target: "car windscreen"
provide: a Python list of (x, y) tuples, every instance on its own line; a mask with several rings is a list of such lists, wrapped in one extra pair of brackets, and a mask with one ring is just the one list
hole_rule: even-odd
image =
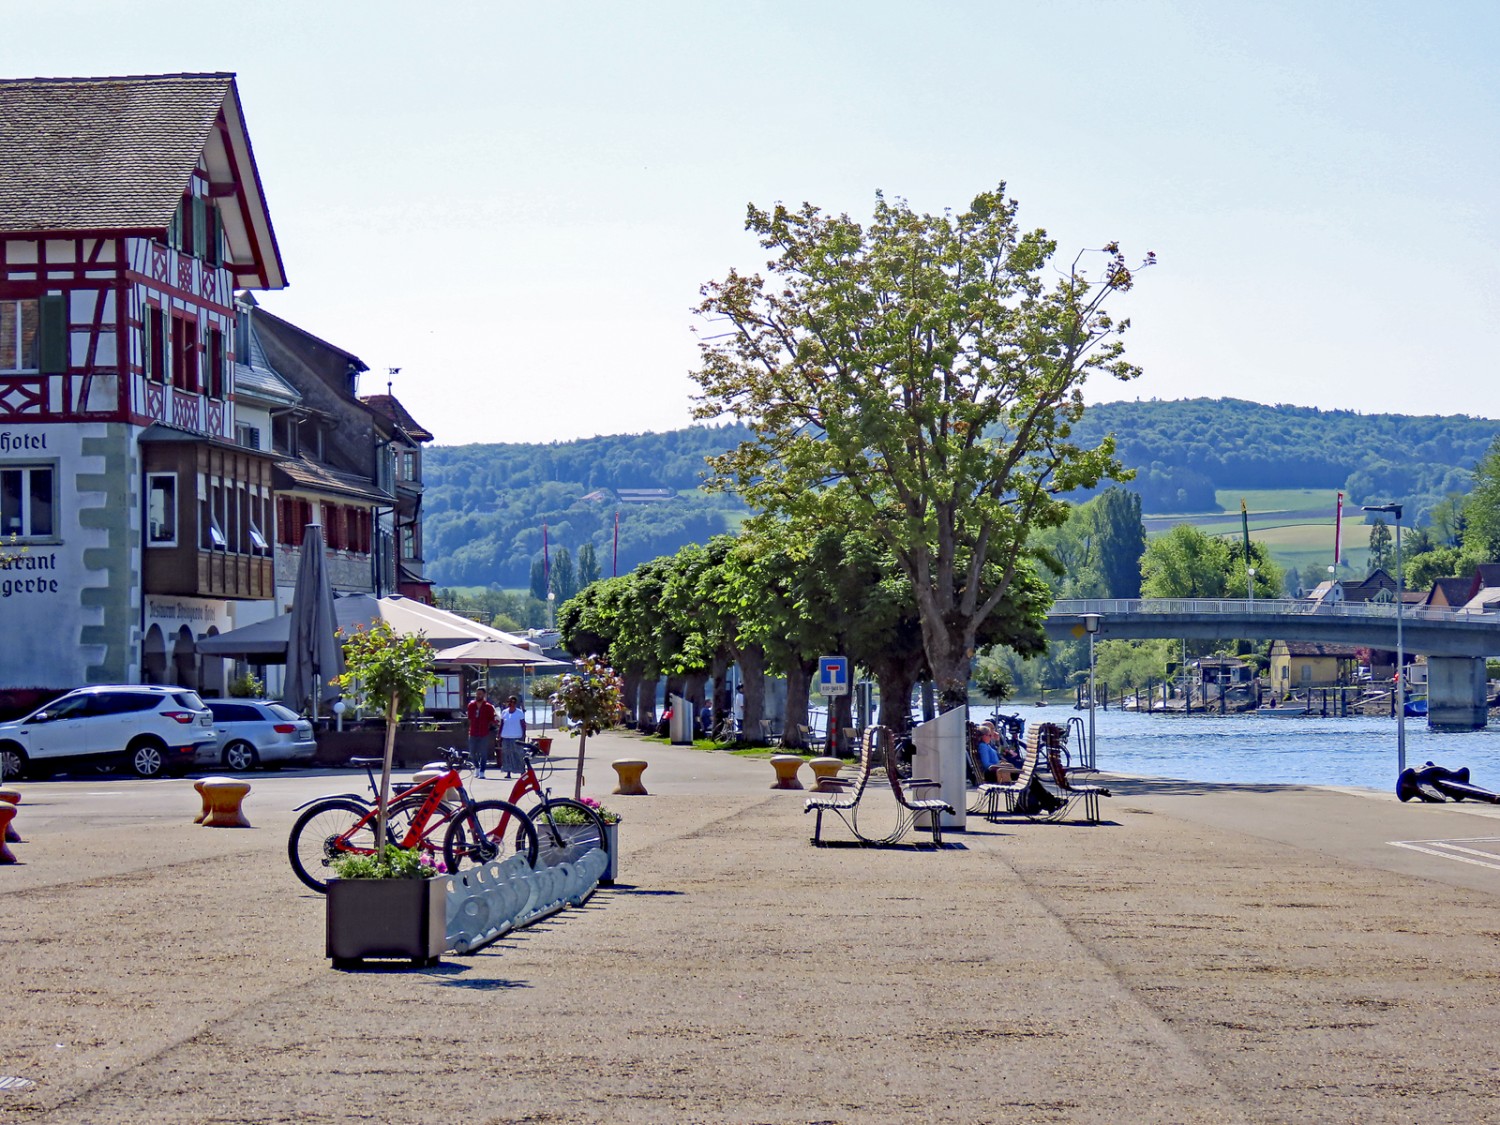
[(301, 718), (296, 712), (284, 705), (279, 703), (272, 703), (267, 705), (267, 710), (276, 717), (283, 720), (297, 720)]
[(188, 690), (174, 692), (172, 698), (181, 706), (193, 710), (201, 711), (206, 709), (202, 700), (196, 692)]

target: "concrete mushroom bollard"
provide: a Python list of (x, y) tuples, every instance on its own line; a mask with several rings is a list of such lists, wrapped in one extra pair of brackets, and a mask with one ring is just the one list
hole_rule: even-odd
[(618, 784), (612, 792), (617, 795), (649, 795), (640, 778), (649, 764), (644, 760), (627, 758), (614, 760), (611, 764), (618, 776)]
[(798, 779), (797, 775), (803, 760), (800, 756), (779, 754), (773, 756), (770, 760), (776, 773), (776, 779), (770, 788), (784, 790), (801, 790), (805, 788)]
[[(201, 805), (199, 812), (195, 817), (193, 823), (202, 824), (210, 810), (209, 800), (205, 790), (205, 784), (208, 779), (200, 779), (194, 782), (193, 787), (200, 797)], [(228, 779), (215, 779), (219, 781)]]
[(247, 782), (226, 778), (203, 778), (203, 794), (207, 807), (206, 813), (200, 823), (208, 827), (252, 827), (242, 811), (242, 803), (252, 786)]
[(0, 864), (14, 864), (18, 862), (17, 857), (10, 850), (7, 843), (7, 833), (17, 812), (16, 806), (8, 804), (0, 804)]
[(809, 760), (808, 764), (814, 775), (815, 780), (812, 790), (819, 793), (836, 792), (842, 791), (843, 786), (838, 784), (824, 784), (836, 780), (843, 764), (840, 759), (832, 757), (820, 757)]
[[(21, 794), (19, 790), (6, 787), (0, 787), (0, 803), (4, 803), (14, 807), (19, 806), (21, 799)], [(7, 843), (20, 843), (25, 842), (12, 825), (8, 823), (0, 836)]]

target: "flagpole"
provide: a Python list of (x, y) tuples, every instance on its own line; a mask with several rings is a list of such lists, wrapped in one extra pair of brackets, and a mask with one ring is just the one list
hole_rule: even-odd
[(613, 550), (613, 554), (612, 577), (618, 577), (618, 557), (619, 535), (619, 513), (617, 509), (614, 515)]

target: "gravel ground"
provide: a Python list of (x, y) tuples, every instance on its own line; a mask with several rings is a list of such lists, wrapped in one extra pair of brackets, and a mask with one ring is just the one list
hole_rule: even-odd
[[(593, 745), (598, 757), (646, 756), (651, 797), (609, 799), (623, 811), (621, 883), (574, 909), (477, 953), (425, 971), (333, 972), (323, 955), (323, 903), (293, 879), (284, 852), (293, 803), (321, 790), (361, 786), (256, 774), (249, 831), (201, 829), (189, 823), (197, 801), (188, 781), (117, 784), (112, 805), (94, 787), (64, 782), (23, 785), (21, 865), (0, 869), (0, 915), (9, 1015), (0, 1031), (0, 1072), (34, 1084), (0, 1092), (0, 1122), (889, 1122), (893, 1121), (1376, 1122), (1500, 1121), (1500, 1074), (1491, 1047), (1500, 977), (1500, 825), (1486, 807), (1410, 807), (1371, 793), (1117, 781), (1101, 826), (970, 822), (946, 849), (811, 847), (800, 794), (771, 791), (769, 764), (607, 736)], [(1391, 846), (1391, 840), (1466, 839), (1470, 862)]]

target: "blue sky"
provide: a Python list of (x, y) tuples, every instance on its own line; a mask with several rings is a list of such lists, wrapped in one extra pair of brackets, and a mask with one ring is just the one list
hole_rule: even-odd
[(1146, 371), (1135, 384), (1091, 383), (1089, 400), (1209, 395), (1353, 410), (1500, 416), (1500, 256), (1494, 214), (1500, 170), (1500, 5), (1475, 3), (821, 3), (240, 3), (1, 1), (0, 74), (10, 77), (234, 70), (291, 285), (262, 299), (267, 308), (358, 354), (371, 366), (363, 391), (382, 391), (387, 367), (402, 367), (393, 390), (441, 443), (556, 439), (677, 427), (689, 421), (692, 309), (702, 282), (763, 258), (742, 224), (746, 203), (803, 202), (867, 217), (877, 189), (935, 212), (1005, 180), (1028, 226), (1045, 226), (1061, 243), (1060, 259), (1116, 238), (1132, 257), (1154, 249), (1160, 262), (1116, 308), (1133, 319), (1127, 351)]

